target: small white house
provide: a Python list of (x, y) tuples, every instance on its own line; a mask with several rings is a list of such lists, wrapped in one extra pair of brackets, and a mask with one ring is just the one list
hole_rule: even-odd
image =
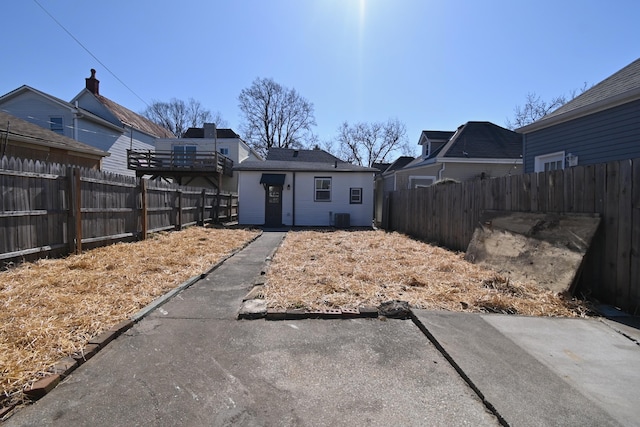
[(374, 175), (376, 169), (354, 165), (342, 161), (321, 150), (301, 150), (277, 149), (278, 156), (272, 156), (271, 150), (266, 161), (246, 161), (233, 168), (238, 173), (239, 223), (244, 225), (287, 226), (302, 226), (371, 227), (373, 219)]

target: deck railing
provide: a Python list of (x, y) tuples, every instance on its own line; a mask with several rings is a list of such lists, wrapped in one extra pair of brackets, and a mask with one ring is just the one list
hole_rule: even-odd
[(140, 172), (146, 172), (150, 174), (161, 172), (185, 171), (198, 172), (217, 172), (228, 176), (232, 176), (233, 161), (220, 153), (200, 151), (188, 152), (162, 151), (138, 150), (127, 150), (127, 164), (128, 168)]

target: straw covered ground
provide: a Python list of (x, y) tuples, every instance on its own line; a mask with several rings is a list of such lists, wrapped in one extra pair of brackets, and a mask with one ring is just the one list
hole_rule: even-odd
[(45, 260), (20, 265), (0, 273), (0, 391), (0, 404), (22, 399), (21, 391), (38, 378), (53, 364), (62, 358), (82, 349), (90, 339), (132, 315), (149, 303), (191, 277), (205, 272), (213, 265), (258, 235), (258, 230), (227, 229), (192, 227), (182, 231), (154, 234), (148, 240), (132, 243), (120, 243), (92, 250), (63, 259)]
[(530, 283), (514, 283), (494, 272), (465, 261), (462, 254), (456, 253), (412, 239), (404, 235), (379, 231), (300, 231), (289, 233), (275, 256), (267, 273), (266, 285), (262, 293), (271, 308), (305, 308), (315, 310), (326, 308), (357, 308), (361, 306), (377, 306), (387, 300), (406, 300), (413, 308), (474, 312), (490, 312), (542, 316), (583, 316), (589, 313), (588, 307), (580, 301), (565, 299), (549, 291), (543, 290)]
[[(147, 240), (133, 243), (121, 243), (88, 251), (65, 259), (47, 260), (24, 264), (0, 273), (0, 406), (22, 398), (21, 391), (44, 374), (49, 367), (62, 358), (82, 349), (91, 338), (132, 315), (153, 300), (193, 276), (203, 272), (257, 235), (259, 231), (251, 230), (192, 227), (179, 232), (159, 233)], [(512, 283), (495, 273), (464, 261), (461, 255), (393, 233), (377, 231), (293, 231), (288, 233), (271, 264), (263, 293), (270, 307), (318, 309), (371, 307), (393, 299), (408, 301), (415, 308), (481, 312), (496, 312), (548, 316), (582, 316), (589, 311), (580, 301), (569, 301), (529, 284)]]

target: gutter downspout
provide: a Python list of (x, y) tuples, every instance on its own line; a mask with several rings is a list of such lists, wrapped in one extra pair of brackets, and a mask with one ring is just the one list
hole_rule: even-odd
[(444, 162), (443, 161), (441, 169), (438, 172), (438, 180), (442, 180), (442, 175), (446, 168), (446, 163)]
[(295, 198), (295, 180), (296, 174), (294, 170), (292, 178), (292, 227), (295, 227), (296, 223), (295, 218), (296, 207)]
[(75, 107), (76, 111), (74, 112), (73, 121), (73, 134), (74, 132), (73, 139), (77, 141), (78, 141), (78, 118), (79, 114), (78, 110), (79, 106), (77, 99), (75, 102)]
[(523, 168), (522, 173), (527, 173), (526, 168), (526, 134), (523, 133), (522, 136), (522, 156)]

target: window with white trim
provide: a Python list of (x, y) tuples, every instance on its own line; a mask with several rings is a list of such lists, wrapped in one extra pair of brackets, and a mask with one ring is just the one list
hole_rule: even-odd
[(220, 155), (221, 154), (227, 156), (229, 153), (229, 148), (226, 148), (223, 147), (219, 148)]
[(318, 202), (319, 201), (323, 202), (327, 201), (331, 201), (331, 177), (314, 177), (315, 184), (315, 188), (314, 201)]
[(565, 163), (564, 161), (566, 152), (562, 151), (538, 156), (535, 157), (534, 172), (545, 172), (564, 169)]
[(350, 188), (350, 204), (362, 204), (362, 188)]

